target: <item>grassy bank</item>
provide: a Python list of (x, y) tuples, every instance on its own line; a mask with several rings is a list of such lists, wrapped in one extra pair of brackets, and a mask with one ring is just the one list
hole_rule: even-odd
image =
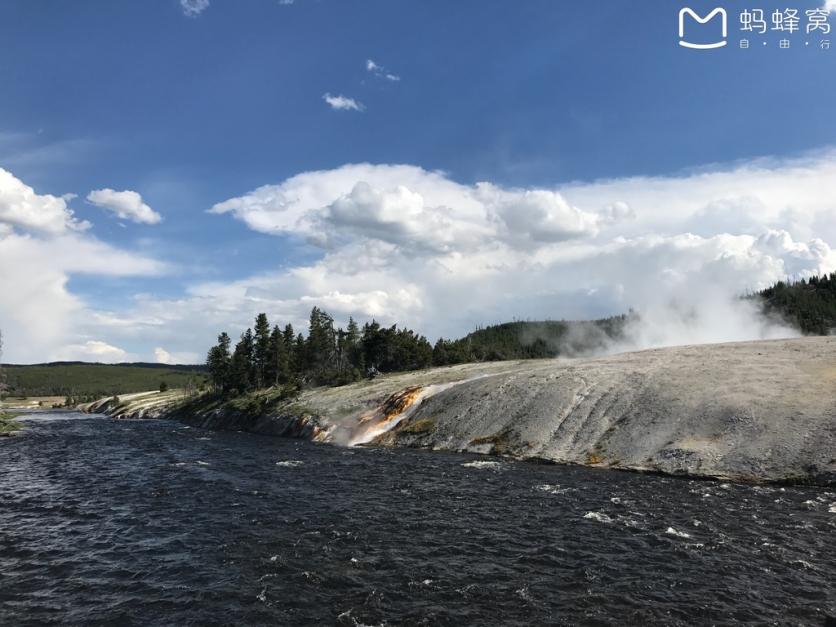
[(0, 436), (6, 436), (22, 428), (22, 425), (13, 419), (18, 415), (0, 410)]

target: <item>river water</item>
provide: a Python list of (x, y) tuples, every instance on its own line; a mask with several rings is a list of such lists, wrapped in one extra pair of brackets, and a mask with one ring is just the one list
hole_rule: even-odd
[(836, 611), (836, 495), (824, 489), (743, 486), (561, 466), (485, 461), (473, 456), (403, 450), (351, 449), (238, 433), (209, 432), (166, 421), (119, 421), (70, 413), (27, 416), (25, 434), (0, 441), (0, 624), (342, 624), (346, 625), (719, 624), (821, 624)]

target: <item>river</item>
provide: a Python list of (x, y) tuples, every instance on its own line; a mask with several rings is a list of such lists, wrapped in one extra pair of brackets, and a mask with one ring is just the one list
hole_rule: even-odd
[(0, 624), (336, 624), (341, 625), (724, 624), (822, 624), (836, 613), (836, 494), (823, 488), (755, 487), (564, 466), (485, 460), (472, 456), (407, 450), (344, 448), (242, 433), (210, 432), (167, 421), (122, 421), (73, 413), (44, 413), (25, 416), (26, 433), (0, 442)]

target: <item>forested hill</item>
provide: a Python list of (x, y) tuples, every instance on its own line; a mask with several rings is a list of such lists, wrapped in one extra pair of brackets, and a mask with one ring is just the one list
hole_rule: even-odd
[(777, 315), (806, 334), (827, 335), (836, 332), (836, 272), (819, 277), (814, 277), (796, 282), (780, 282), (756, 294), (763, 300), (764, 311), (771, 315)]
[(477, 329), (461, 339), (453, 341), (439, 340), (433, 349), (433, 366), (476, 361), (548, 358), (563, 355), (569, 356), (591, 353), (604, 348), (622, 336), (626, 324), (634, 313), (591, 321), (518, 321), (493, 325)]
[(46, 364), (26, 365), (4, 365), (3, 370), (8, 388), (7, 394), (14, 397), (27, 396), (63, 396), (99, 398), (105, 396), (158, 389), (162, 383), (171, 388), (183, 388), (191, 381), (198, 386), (204, 379), (204, 366), (174, 366), (162, 364), (140, 363), (111, 365), (80, 362), (55, 362)]
[(338, 327), (326, 311), (313, 307), (306, 335), (296, 332), (291, 325), (270, 324), (265, 313), (258, 314), (253, 328), (246, 329), (236, 344), (225, 331), (218, 336), (218, 343), (208, 351), (207, 368), (213, 388), (225, 396), (233, 396), (254, 390), (282, 385), (299, 386), (345, 384), (381, 372), (396, 372), (471, 362), (547, 357), (591, 352), (620, 337), (630, 317), (625, 315), (591, 322), (546, 321), (542, 322), (513, 322), (479, 329), (458, 340), (440, 339), (433, 345), (423, 336), (409, 329), (383, 326), (373, 320), (361, 326), (351, 318), (345, 329)]

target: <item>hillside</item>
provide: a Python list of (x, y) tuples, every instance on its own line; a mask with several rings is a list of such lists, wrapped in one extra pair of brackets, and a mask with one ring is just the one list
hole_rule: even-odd
[(836, 331), (836, 273), (790, 283), (780, 282), (758, 293), (764, 304), (766, 314), (777, 315), (798, 328), (805, 334), (828, 335)]
[(90, 409), (125, 417), (168, 415), (202, 427), (296, 437), (344, 445), (402, 446), (489, 454), (616, 468), (749, 481), (805, 481), (833, 485), (836, 473), (836, 338), (809, 337), (796, 339), (665, 348), (592, 359), (556, 359), (466, 364), (385, 376), (340, 387), (317, 387), (285, 398), (281, 390), (264, 390), (226, 401), (208, 394), (186, 402), (174, 397), (161, 403), (154, 394), (111, 407), (105, 401)]
[(635, 314), (621, 315), (603, 319), (587, 321), (548, 320), (544, 321), (517, 321), (493, 325), (477, 329), (459, 340), (437, 344), (433, 354), (433, 365), (441, 365), (467, 362), (546, 358), (592, 353), (607, 346), (611, 341), (621, 338), (625, 326)]
[(3, 365), (8, 387), (7, 395), (15, 397), (30, 396), (52, 396), (99, 397), (158, 389), (163, 382), (170, 388), (184, 388), (190, 380), (197, 386), (203, 379), (203, 368), (198, 366), (175, 366), (141, 363), (112, 365), (77, 362), (57, 362), (48, 364), (26, 365)]

